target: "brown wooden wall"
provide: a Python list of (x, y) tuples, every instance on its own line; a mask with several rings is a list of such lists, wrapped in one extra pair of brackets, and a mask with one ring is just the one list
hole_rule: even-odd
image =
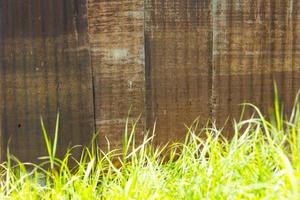
[(24, 160), (32, 160), (38, 156), (45, 154), (39, 120), (41, 114), (44, 118), (47, 128), (52, 132), (57, 110), (61, 112), (61, 122), (59, 148), (61, 154), (68, 144), (86, 144), (94, 130), (100, 130), (99, 143), (103, 148), (106, 144), (105, 137), (110, 139), (112, 148), (120, 146), (128, 111), (131, 107), (129, 118), (131, 122), (142, 113), (138, 131), (139, 136), (157, 122), (156, 133), (158, 143), (181, 139), (185, 133), (184, 123), (189, 124), (198, 116), (203, 125), (209, 117), (222, 124), (228, 116), (239, 117), (241, 108), (238, 104), (246, 101), (254, 103), (267, 112), (273, 100), (273, 79), (277, 82), (285, 106), (289, 111), (294, 97), (300, 86), (300, 41), (300, 2), (295, 0), (227, 0), (74, 0), (1, 0), (0, 5), (0, 106), (1, 146), (3, 154), (9, 139), (12, 152)]
[(211, 85), (212, 73), (211, 69), (212, 59), (212, 37), (210, 1), (206, 0), (200, 1), (178, 1), (170, 0), (160, 1), (148, 0), (146, 4), (145, 37), (145, 42), (147, 93), (147, 121), (150, 126), (157, 122), (157, 133), (161, 142), (166, 142), (170, 140), (183, 137), (185, 133), (184, 123), (189, 124), (199, 116), (204, 124), (211, 114), (211, 110), (210, 99), (212, 91)]
[[(129, 118), (131, 122), (140, 115), (144, 111), (145, 105), (145, 75), (144, 52), (144, 2), (140, 0), (133, 0), (127, 1), (121, 0), (109, 1), (89, 0), (88, 9), (90, 48), (94, 75), (95, 111), (95, 122), (97, 127), (100, 131), (100, 136), (99, 141), (100, 145), (106, 145), (107, 143), (105, 136), (111, 141), (111, 148), (120, 146), (129, 109), (132, 108)], [(142, 126), (145, 125), (144, 114), (141, 118)]]
[(214, 38), (213, 57), (213, 67), (215, 71), (215, 92), (217, 96), (216, 107), (216, 119), (225, 119), (226, 115), (237, 116), (242, 108), (235, 105), (245, 101), (254, 103), (266, 112), (273, 103), (273, 80), (277, 82), (281, 96), (287, 110), (290, 110), (295, 95), (299, 89), (300, 84), (299, 67), (300, 65), (299, 52), (300, 43), (298, 39), (300, 32), (300, 15), (299, 11), (300, 5), (300, 1), (289, 0), (241, 1), (237, 0), (223, 1), (214, 0), (213, 9)]
[(87, 33), (86, 0), (67, 1), (55, 0), (1, 0), (0, 4), (1, 36), (0, 42), (1, 70), (0, 74), (1, 90), (1, 140), (3, 153), (10, 139), (10, 150), (23, 160), (35, 160), (38, 156), (47, 155), (39, 121), (42, 115), (50, 135), (53, 135), (57, 110), (61, 112), (60, 135), (58, 150), (60, 155), (64, 152), (68, 144), (85, 144), (91, 137), (94, 127), (93, 98), (91, 66)]

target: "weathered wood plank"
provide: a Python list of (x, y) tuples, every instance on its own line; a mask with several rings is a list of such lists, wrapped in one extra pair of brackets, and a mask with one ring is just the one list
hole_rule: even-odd
[(86, 0), (66, 1), (55, 0), (51, 1), (29, 0), (20, 1), (14, 0), (1, 1), (2, 24), (0, 28), (2, 36), (1, 41), (2, 54), (1, 59), (2, 66), (0, 78), (2, 87), (1, 99), (3, 103), (2, 110), (2, 126), (3, 138), (2, 142), (4, 148), (8, 144), (8, 140), (12, 139), (9, 145), (13, 154), (17, 155), (22, 161), (34, 161), (38, 156), (47, 155), (39, 120), (42, 115), (50, 135), (53, 135), (55, 121), (58, 108), (61, 114), (60, 131), (58, 146), (58, 155), (63, 155), (69, 143), (73, 145), (80, 144), (86, 144), (90, 139), (94, 129), (93, 114), (93, 100), (90, 59), (88, 46), (86, 8)]
[[(1, 162), (3, 160), (1, 151), (3, 150), (3, 129), (4, 113), (3, 111), (4, 109), (3, 92), (5, 87), (5, 83), (2, 81), (2, 77), (1, 74), (5, 73), (4, 72), (4, 62), (2, 58), (4, 57), (4, 50), (3, 45), (4, 33), (3, 29), (4, 27), (3, 14), (5, 13), (1, 12), (0, 15), (0, 45), (1, 49), (0, 47), (0, 160)], [(0, 3), (0, 10), (3, 10), (4, 4), (1, 0)]]
[[(109, 1), (89, 0), (88, 12), (89, 26), (89, 35), (91, 48), (92, 62), (94, 72), (95, 96), (95, 105), (96, 123), (97, 127), (100, 131), (100, 145), (105, 148), (106, 144), (105, 136), (109, 137), (111, 144), (111, 148), (120, 147), (128, 111), (132, 105), (130, 119), (137, 118), (144, 110), (145, 93), (144, 54), (144, 5), (143, 1), (137, 0), (123, 0)], [(144, 116), (141, 121), (144, 125)]]
[(175, 0), (147, 0), (145, 5), (146, 11), (145, 43), (146, 47), (146, 53), (147, 107), (147, 120), (149, 127), (153, 126), (154, 122), (157, 121), (157, 141), (164, 143), (177, 140), (185, 136), (186, 130), (183, 123), (190, 125), (195, 118), (199, 116), (202, 126), (210, 116), (211, 104), (210, 106), (211, 86), (212, 39), (211, 14), (211, 5), (209, 0), (189, 0), (185, 1)]
[(281, 95), (281, 99), (284, 101), (286, 109), (290, 111), (295, 94), (295, 91), (299, 89), (300, 84), (299, 79), (299, 67), (300, 61), (298, 57), (299, 52), (299, 41), (297, 41), (297, 34), (300, 28), (299, 1), (287, 0), (266, 1), (254, 0), (240, 1), (236, 0), (224, 1), (213, 0), (213, 33), (214, 31), (213, 66), (216, 71), (216, 78), (215, 85), (217, 97), (216, 106), (217, 117), (221, 123), (229, 115), (232, 117), (238, 117), (241, 110), (239, 103), (247, 102), (256, 103), (266, 114), (273, 102), (273, 79), (277, 82)]

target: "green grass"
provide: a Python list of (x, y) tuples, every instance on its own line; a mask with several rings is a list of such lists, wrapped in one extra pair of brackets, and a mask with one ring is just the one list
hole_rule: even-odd
[(43, 125), (43, 132), (49, 156), (40, 158), (44, 161), (38, 165), (30, 163), (21, 163), (13, 156), (7, 153), (7, 161), (1, 165), (0, 199), (137, 199), (300, 199), (300, 106), (295, 104), (292, 114), (284, 119), (279, 101), (275, 100), (274, 107), (275, 112), (274, 117), (267, 120), (261, 113), (258, 108), (250, 104), (245, 105), (254, 109), (255, 115), (251, 118), (234, 123), (233, 137), (229, 140), (223, 137), (223, 132), (212, 125), (199, 129), (197, 120), (187, 129), (186, 141), (166, 147), (154, 148), (153, 142), (154, 134), (150, 132), (139, 146), (135, 144), (135, 132), (136, 122), (131, 124), (127, 121), (122, 150), (105, 153), (99, 149), (95, 143), (97, 136), (95, 135), (90, 147), (84, 149), (80, 159), (76, 160), (76, 166), (71, 168), (68, 164), (72, 159), (72, 150), (68, 151), (63, 159), (56, 158), (56, 146), (58, 135), (58, 119), (53, 141), (48, 135)]

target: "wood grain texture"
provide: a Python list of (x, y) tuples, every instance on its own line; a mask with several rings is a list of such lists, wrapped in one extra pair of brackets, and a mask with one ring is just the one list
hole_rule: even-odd
[[(94, 75), (95, 109), (96, 122), (97, 128), (100, 132), (100, 136), (99, 143), (104, 149), (107, 143), (105, 137), (109, 139), (111, 143), (111, 148), (120, 147), (121, 143), (127, 116), (131, 122), (138, 117), (144, 110), (145, 93), (144, 54), (144, 5), (143, 1), (137, 0), (119, 0), (111, 1), (89, 0), (88, 12), (89, 26), (89, 34)], [(143, 114), (141, 120), (141, 127), (136, 135), (141, 136), (145, 122)], [(131, 106), (132, 108), (129, 117), (128, 112)]]
[[(237, 119), (241, 111), (240, 103), (249, 102), (256, 104), (267, 114), (273, 102), (273, 79), (277, 82), (282, 102), (289, 114), (294, 97), (300, 86), (300, 1), (292, 0), (185, 0), (63, 0), (1, 0), (0, 5), (0, 134), (2, 154), (11, 137), (11, 151), (23, 160), (33, 161), (37, 156), (46, 154), (39, 119), (41, 114), (48, 129), (53, 130), (58, 107), (62, 116), (59, 149), (61, 155), (69, 143), (76, 144), (85, 144), (89, 139), (95, 127), (100, 131), (99, 145), (106, 148), (106, 136), (111, 142), (111, 148), (120, 147), (126, 119), (133, 121), (143, 112), (137, 136), (141, 137), (145, 127), (150, 128), (157, 122), (156, 132), (158, 144), (178, 140), (185, 136), (186, 131), (184, 124), (190, 125), (197, 116), (202, 125), (210, 118), (217, 121), (220, 127), (228, 117)], [(128, 117), (130, 106), (132, 111)], [(247, 116), (251, 114), (249, 109)]]
[(145, 5), (146, 11), (145, 43), (146, 47), (146, 53), (147, 107), (147, 121), (148, 127), (153, 126), (154, 122), (157, 121), (156, 133), (158, 142), (163, 143), (180, 139), (185, 136), (186, 130), (184, 124), (190, 125), (195, 118), (199, 116), (202, 126), (211, 115), (211, 107), (210, 103), (211, 89), (212, 40), (211, 13), (211, 5), (209, 0), (189, 0), (185, 1), (177, 0), (147, 0)]
[(213, 29), (214, 35), (213, 46), (213, 66), (216, 71), (216, 76), (215, 85), (217, 97), (216, 106), (216, 111), (219, 122), (223, 123), (227, 116), (238, 118), (242, 107), (237, 105), (244, 102), (250, 102), (256, 104), (263, 110), (265, 114), (268, 113), (273, 103), (273, 80), (276, 81), (280, 92), (280, 98), (284, 102), (287, 113), (290, 111), (294, 98), (296, 92), (300, 87), (299, 76), (299, 42), (297, 39), (299, 32), (300, 19), (299, 10), (300, 2), (291, 0), (277, 0), (271, 1), (251, 0), (241, 1), (235, 0), (223, 1), (213, 0)]
[(23, 161), (35, 161), (38, 156), (47, 155), (40, 125), (40, 116), (43, 116), (45, 124), (50, 136), (53, 136), (56, 114), (59, 109), (61, 116), (58, 149), (59, 157), (65, 152), (68, 145), (85, 144), (89, 141), (94, 128), (93, 118), (93, 99), (89, 50), (87, 44), (87, 31), (86, 4), (85, 0), (65, 1), (55, 0), (51, 1), (29, 0), (3, 0), (0, 7), (1, 19), (1, 56), (0, 60), (1, 66), (0, 80), (1, 84), (1, 99), (2, 103), (1, 112), (2, 131), (3, 133), (2, 146), (6, 147), (10, 138), (9, 146), (12, 152)]
[[(0, 87), (0, 161), (3, 161), (2, 155), (3, 147), (3, 126), (4, 116), (3, 112), (4, 108), (3, 93), (4, 89), (4, 85), (3, 83), (1, 74), (3, 74), (4, 68), (4, 60), (2, 59), (4, 56), (4, 47), (3, 49), (4, 44), (3, 39), (4, 41), (4, 29), (3, 12), (0, 12), (0, 84), (1, 84)], [(3, 2), (0, 2), (0, 10), (3, 10), (4, 5)]]

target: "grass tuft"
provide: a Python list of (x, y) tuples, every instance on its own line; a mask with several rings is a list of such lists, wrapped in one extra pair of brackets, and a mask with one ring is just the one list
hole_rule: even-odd
[(290, 117), (284, 120), (282, 107), (277, 99), (275, 99), (274, 108), (274, 120), (267, 119), (257, 107), (251, 104), (244, 104), (244, 106), (252, 107), (255, 112), (249, 119), (233, 122), (232, 139), (227, 139), (223, 129), (219, 129), (215, 126), (199, 128), (199, 121), (195, 120), (193, 124), (187, 128), (185, 141), (162, 147), (153, 147), (154, 132), (146, 135), (140, 145), (136, 144), (135, 137), (137, 122), (130, 123), (127, 119), (122, 149), (104, 152), (96, 145), (96, 133), (89, 147), (85, 147), (79, 159), (75, 161), (76, 165), (70, 168), (69, 161), (74, 159), (72, 155), (72, 149), (68, 150), (62, 160), (56, 157), (59, 123), (59, 114), (57, 118), (54, 139), (50, 139), (41, 118), (42, 130), (48, 155), (41, 158), (44, 162), (40, 164), (26, 163), (21, 162), (7, 151), (7, 162), (0, 164), (0, 199), (154, 199), (300, 199), (300, 106), (296, 102)]

